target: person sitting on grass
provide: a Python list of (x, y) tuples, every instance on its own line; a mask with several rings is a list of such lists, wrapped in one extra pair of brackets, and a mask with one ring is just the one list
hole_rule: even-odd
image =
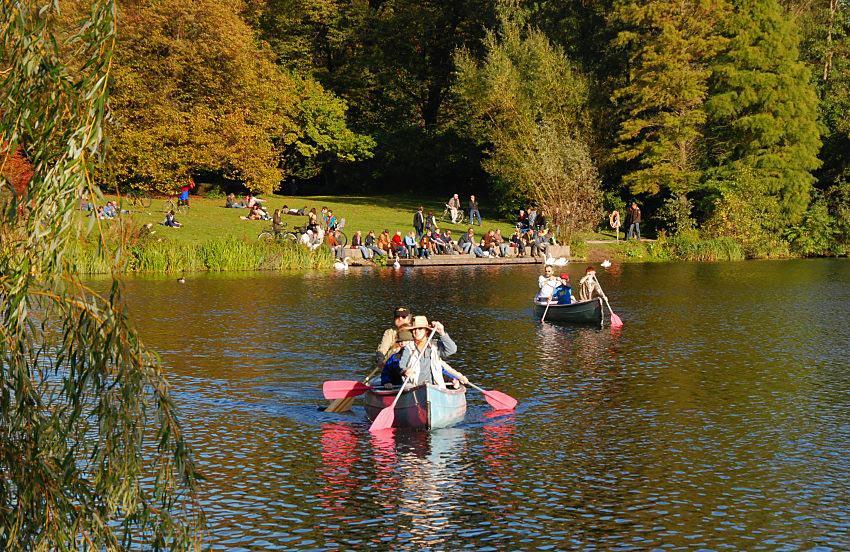
[(240, 202), (236, 202), (236, 197), (234, 193), (229, 193), (226, 198), (225, 208), (242, 208), (245, 206)]
[(308, 219), (306, 226), (306, 230), (316, 232), (319, 226), (318, 221), (318, 216), (315, 207), (309, 211), (307, 215)]
[(162, 224), (167, 227), (178, 228), (182, 227), (182, 224), (176, 220), (175, 215), (173, 210), (171, 210), (166, 213), (165, 218)]
[(376, 255), (381, 256), (386, 256), (386, 252), (379, 247), (377, 239), (373, 230), (370, 230), (367, 235), (364, 242), (366, 247)]
[(302, 244), (306, 246), (311, 250), (317, 249), (324, 242), (324, 230), (318, 225), (315, 230), (308, 230), (302, 235), (300, 240)]

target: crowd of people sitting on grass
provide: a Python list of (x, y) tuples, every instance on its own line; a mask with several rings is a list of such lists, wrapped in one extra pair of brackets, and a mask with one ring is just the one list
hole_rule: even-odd
[(305, 225), (293, 228), (300, 243), (311, 249), (326, 245), (333, 251), (336, 258), (344, 259), (346, 246), (358, 250), (364, 259), (374, 259), (382, 257), (391, 261), (396, 259), (429, 258), (435, 255), (471, 255), (479, 258), (517, 256), (547, 256), (550, 245), (555, 243), (554, 237), (547, 227), (544, 218), (533, 208), (521, 210), (513, 234), (505, 237), (501, 230), (493, 228), (477, 235), (472, 225), (466, 231), (455, 237), (450, 229), (441, 229), (433, 212), (426, 213), (421, 206), (414, 215), (414, 229), (406, 232), (397, 229), (393, 234), (386, 228), (378, 234), (374, 230), (354, 232), (349, 243), (340, 235), (345, 219), (338, 219), (333, 210), (323, 206), (319, 211), (314, 207), (291, 208), (287, 205), (273, 211), (270, 217), (261, 199), (248, 194), (242, 200), (230, 193), (226, 199), (225, 208), (249, 208), (249, 215), (240, 217), (246, 220), (270, 220), (275, 233), (281, 234), (287, 231), (284, 216), (308, 217)]

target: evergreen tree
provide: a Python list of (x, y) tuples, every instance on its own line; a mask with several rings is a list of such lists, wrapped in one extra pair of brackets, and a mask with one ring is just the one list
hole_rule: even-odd
[(706, 116), (704, 105), (708, 89), (709, 65), (723, 44), (716, 25), (728, 14), (729, 7), (725, 0), (628, 0), (617, 5), (613, 18), (621, 28), (615, 42), (629, 52), (630, 67), (627, 82), (612, 95), (621, 110), (618, 155), (621, 160), (634, 161), (636, 166), (622, 178), (632, 193), (657, 193), (662, 190), (670, 190), (680, 195), (694, 189), (700, 180), (702, 134)]
[(766, 229), (776, 229), (798, 221), (808, 206), (813, 178), (812, 173), (820, 164), (817, 155), (821, 144), (817, 122), (818, 106), (817, 97), (808, 68), (799, 60), (799, 36), (796, 27), (783, 11), (777, 0), (739, 0), (728, 27), (729, 47), (714, 66), (712, 94), (706, 105), (712, 124), (712, 176), (719, 192), (744, 197), (761, 213), (762, 223)]

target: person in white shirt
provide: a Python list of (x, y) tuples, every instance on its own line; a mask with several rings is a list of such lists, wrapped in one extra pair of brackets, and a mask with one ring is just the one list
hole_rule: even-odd
[(559, 277), (554, 276), (553, 271), (553, 267), (550, 265), (546, 265), (544, 269), (544, 275), (539, 276), (538, 283), (540, 290), (535, 300), (542, 301), (551, 299), (556, 289), (564, 283)]

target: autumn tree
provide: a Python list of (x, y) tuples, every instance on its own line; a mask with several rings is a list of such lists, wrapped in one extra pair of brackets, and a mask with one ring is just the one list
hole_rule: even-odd
[(307, 168), (323, 155), (333, 158), (354, 159), (368, 156), (372, 141), (349, 130), (345, 123), (346, 104), (309, 79), (294, 77), (276, 66), (272, 52), (259, 41), (254, 30), (241, 17), (245, 4), (239, 0), (183, 2), (175, 0), (144, 0), (123, 5), (123, 23), (116, 49), (109, 134), (111, 146), (110, 171), (102, 176), (108, 184), (112, 181), (167, 191), (192, 171), (214, 172), (243, 183), (252, 190), (271, 192), (281, 180)]

